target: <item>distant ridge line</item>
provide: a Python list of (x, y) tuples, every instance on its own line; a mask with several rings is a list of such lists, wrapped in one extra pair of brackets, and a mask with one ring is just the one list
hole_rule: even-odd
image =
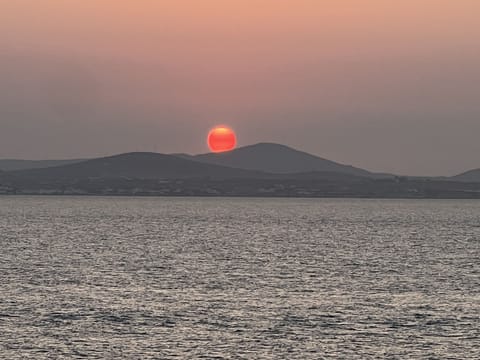
[[(372, 172), (361, 168), (332, 161), (285, 145), (268, 142), (260, 142), (260, 143), (244, 146), (226, 153), (206, 153), (195, 155), (181, 153), (167, 154), (175, 157), (206, 164), (222, 166), (237, 169), (260, 171), (266, 173), (287, 175), (292, 174), (305, 174), (318, 172), (327, 173), (340, 173), (379, 179), (396, 177), (400, 178), (440, 180), (464, 182), (480, 182), (480, 169), (473, 169), (454, 176), (438, 176), (434, 177), (422, 176), (396, 176), (392, 174)], [(130, 154), (149, 154), (168, 155), (152, 152), (132, 152), (128, 153), (89, 159), (85, 158), (76, 159), (42, 160), (0, 159), (0, 172), (9, 172), (27, 170), (52, 168), (81, 163), (92, 160)]]

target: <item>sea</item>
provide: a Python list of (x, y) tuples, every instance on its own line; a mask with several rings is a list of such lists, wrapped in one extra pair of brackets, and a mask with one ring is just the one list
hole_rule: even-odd
[(480, 201), (434, 200), (193, 198), (177, 198), (0, 196), (0, 359), (464, 359), (480, 359)]

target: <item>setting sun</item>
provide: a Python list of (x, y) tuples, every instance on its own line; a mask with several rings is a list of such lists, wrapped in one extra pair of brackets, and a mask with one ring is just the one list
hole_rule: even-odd
[(234, 149), (236, 145), (236, 137), (235, 133), (231, 128), (224, 126), (217, 126), (210, 131), (208, 135), (207, 142), (209, 147), (212, 152), (221, 152), (230, 151)]

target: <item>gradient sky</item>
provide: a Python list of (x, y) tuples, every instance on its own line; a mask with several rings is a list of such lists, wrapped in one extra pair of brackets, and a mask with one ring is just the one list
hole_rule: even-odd
[(207, 151), (205, 138), (210, 127), (223, 122), (237, 130), (239, 146), (264, 141), (283, 143), (337, 161), (374, 170), (416, 175), (449, 175), (480, 166), (480, 1), (474, 0), (159, 0), (0, 0), (0, 158), (63, 158), (96, 156), (130, 151), (187, 152), (194, 153)]

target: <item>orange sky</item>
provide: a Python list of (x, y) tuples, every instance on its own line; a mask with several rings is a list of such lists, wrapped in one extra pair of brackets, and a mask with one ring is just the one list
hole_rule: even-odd
[[(471, 134), (480, 131), (478, 110), (480, 47), (480, 2), (473, 0), (409, 0), (397, 1), (375, 0), (191, 0), (187, 1), (137, 0), (0, 0), (0, 75), (5, 88), (0, 91), (4, 139), (0, 136), (0, 156), (44, 157), (84, 156), (133, 150), (144, 147), (164, 151), (204, 151), (203, 134), (215, 123), (228, 123), (238, 130), (241, 145), (263, 140), (283, 142), (335, 160), (383, 171), (441, 173), (452, 172), (480, 164), (470, 153), (480, 149)], [(10, 139), (28, 138), (30, 129), (36, 129), (40, 139), (29, 141), (27, 148)], [(71, 140), (72, 134), (83, 134), (89, 142)], [(431, 127), (439, 130), (432, 136)]]

